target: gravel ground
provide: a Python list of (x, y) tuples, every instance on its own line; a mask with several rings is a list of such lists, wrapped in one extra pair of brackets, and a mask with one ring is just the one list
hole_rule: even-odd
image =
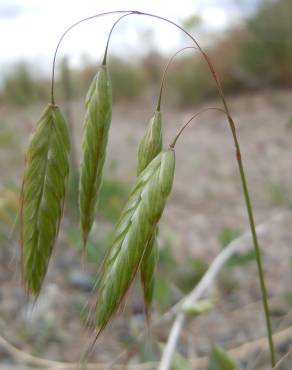
[[(271, 301), (273, 324), (275, 332), (291, 327), (292, 259), (291, 245), (292, 241), (291, 225), (292, 185), (291, 167), (292, 129), (291, 90), (281, 91), (270, 91), (229, 98), (231, 110), (236, 124), (257, 224), (270, 219), (275, 215), (287, 212), (282, 221), (270, 227), (260, 241), (262, 247), (263, 259)], [(195, 121), (185, 132), (178, 142), (176, 148), (177, 164), (174, 188), (161, 222), (162, 238), (171, 236), (173, 253), (179, 266), (191, 259), (198, 259), (210, 263), (220, 250), (218, 236), (224, 228), (237, 229), (243, 232), (249, 229), (231, 136), (225, 117), (217, 111), (208, 111)], [(80, 309), (86, 300), (92, 298), (88, 273), (95, 274), (95, 267), (91, 265), (85, 269), (80, 262), (80, 254), (76, 249), (68, 247), (65, 230), (68, 222), (65, 218), (43, 292), (32, 315), (28, 312), (26, 299), (20, 286), (17, 237), (1, 242), (0, 256), (1, 260), (0, 277), (1, 286), (0, 299), (0, 334), (23, 350), (43, 357), (60, 361), (79, 361), (80, 349), (88, 340), (80, 316)], [(216, 341), (227, 349), (236, 347), (243, 343), (264, 336), (265, 332), (255, 262), (234, 268), (232, 278), (236, 284), (236, 289), (228, 290), (228, 286), (221, 281), (215, 285), (211, 295), (215, 301), (215, 309), (208, 314), (195, 320), (190, 320), (183, 334), (179, 349), (190, 358), (207, 355), (211, 342)], [(137, 144), (142, 136), (145, 124), (152, 114), (151, 106), (125, 105), (114, 107), (113, 120), (108, 149), (107, 171), (112, 160), (118, 162), (117, 177), (128, 184), (134, 182)], [(38, 106), (29, 110), (0, 108), (0, 117), (2, 128), (12, 132), (11, 145), (1, 141), (0, 155), (2, 159), (1, 188), (11, 184), (19, 185), (23, 163), (22, 155), (35, 119), (42, 109)], [(92, 354), (92, 360), (108, 363), (144, 328), (144, 320), (138, 308), (136, 315), (134, 307), (142, 303), (133, 292), (129, 295), (127, 307), (102, 335)], [(169, 143), (179, 128), (194, 112), (202, 108), (220, 106), (220, 102), (214, 100), (190, 110), (178, 111), (168, 108), (164, 112), (165, 146)], [(242, 366), (245, 369), (268, 369), (265, 355), (257, 352), (249, 354)], [(80, 136), (83, 108), (79, 101), (73, 105), (75, 142), (80, 146)], [(170, 325), (163, 325), (153, 331), (153, 338), (165, 341)], [(0, 359), (8, 365), (12, 360), (0, 346)], [(283, 355), (291, 346), (291, 342), (282, 343), (277, 356)], [(287, 358), (279, 368), (283, 370), (291, 369), (291, 359)], [(132, 362), (138, 361), (134, 345), (130, 358)]]

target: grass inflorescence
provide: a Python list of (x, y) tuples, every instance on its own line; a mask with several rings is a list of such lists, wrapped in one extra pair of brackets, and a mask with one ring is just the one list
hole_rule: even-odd
[(65, 196), (66, 186), (69, 170), (69, 147), (70, 149), (69, 136), (66, 124), (62, 115), (58, 107), (49, 104), (41, 116), (32, 137), (26, 153), (26, 161), (21, 194), (21, 237), (22, 259), (22, 268), (24, 284), (26, 291), (35, 295), (39, 294), (43, 280), (45, 276), (48, 264), (58, 232), (62, 214)]

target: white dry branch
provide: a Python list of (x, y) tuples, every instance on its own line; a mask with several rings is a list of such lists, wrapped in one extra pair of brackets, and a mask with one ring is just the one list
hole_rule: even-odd
[[(205, 295), (213, 284), (217, 275), (225, 264), (234, 254), (247, 249), (247, 245), (251, 242), (251, 232), (247, 232), (233, 241), (227, 246), (222, 251), (213, 261), (205, 274), (193, 291), (172, 308), (172, 310), (166, 314), (171, 314), (175, 311), (177, 314), (169, 334), (166, 345), (164, 349), (158, 370), (170, 370), (177, 343), (179, 338), (186, 318), (186, 313), (187, 309), (196, 303), (201, 298)], [(265, 234), (271, 223), (279, 222), (287, 212), (276, 215), (269, 220), (257, 226), (256, 230), (259, 237)]]
[[(73, 363), (59, 362), (45, 359), (30, 355), (16, 348), (0, 336), (0, 345), (11, 357), (16, 364), (0, 364), (0, 370), (153, 370), (157, 370), (158, 364), (157, 362), (151, 362), (140, 364), (123, 365), (119, 364), (113, 365), (101, 363), (87, 363), (85, 369), (83, 364), (77, 363)], [(229, 350), (228, 351), (231, 357), (237, 360), (242, 360), (247, 358), (252, 353), (257, 353), (260, 351), (268, 352), (268, 346), (266, 338), (262, 337), (252, 341), (247, 342)], [(273, 336), (276, 347), (279, 347), (292, 341), (292, 326), (276, 332)], [(200, 368), (203, 366), (207, 366), (208, 361), (208, 357), (199, 357), (188, 360), (195, 368)], [(291, 353), (288, 352), (279, 362), (279, 363), (285, 360)]]

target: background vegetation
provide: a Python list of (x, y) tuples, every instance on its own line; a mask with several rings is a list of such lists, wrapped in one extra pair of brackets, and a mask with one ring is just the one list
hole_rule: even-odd
[[(242, 25), (228, 31), (223, 35), (207, 50), (216, 67), (226, 92), (231, 94), (264, 88), (292, 86), (292, 24), (291, 20), (292, 4), (290, 0), (281, 0), (276, 2), (264, 1), (256, 13), (248, 18)], [(134, 62), (121, 60), (118, 56), (111, 56), (110, 61), (111, 74), (114, 88), (114, 101), (142, 99), (156, 88), (161, 75), (161, 69), (168, 58), (153, 51), (141, 59)], [(168, 100), (172, 101), (181, 106), (189, 106), (202, 100), (216, 95), (217, 91), (207, 69), (200, 56), (192, 51), (178, 59), (169, 74), (167, 90)], [(25, 63), (18, 63), (4, 80), (1, 95), (1, 101), (17, 105), (23, 105), (46, 100), (49, 87), (49, 81), (47, 77), (35, 75)], [(86, 61), (81, 69), (70, 69), (71, 88), (73, 98), (83, 97), (88, 85), (96, 71), (96, 63), (90, 63)], [(60, 64), (58, 85), (64, 84), (64, 69)], [(199, 21), (196, 17), (195, 27), (191, 31), (195, 31)]]

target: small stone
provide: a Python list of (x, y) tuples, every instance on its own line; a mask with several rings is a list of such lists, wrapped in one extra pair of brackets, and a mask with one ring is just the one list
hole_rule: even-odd
[(83, 271), (78, 270), (74, 270), (70, 273), (69, 277), (69, 281), (72, 286), (81, 290), (84, 291), (88, 292), (92, 290), (94, 286), (94, 283), (92, 277), (87, 273)]

